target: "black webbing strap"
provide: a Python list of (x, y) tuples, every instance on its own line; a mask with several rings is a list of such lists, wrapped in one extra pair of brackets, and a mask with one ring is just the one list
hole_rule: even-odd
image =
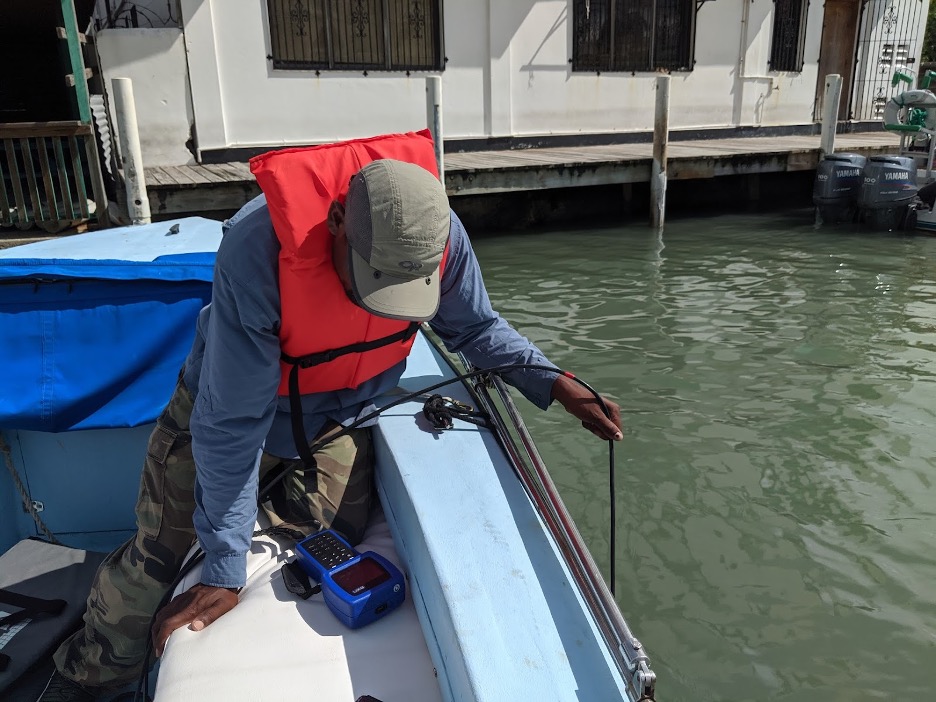
[(394, 334), (371, 341), (352, 344), (329, 350), (295, 357), (282, 353), (280, 358), (283, 362), (291, 365), (288, 381), (292, 433), (298, 454), (308, 466), (314, 466), (314, 459), (310, 449), (303, 422), (299, 382), (299, 370), (323, 364), (345, 355), (353, 353), (361, 353), (377, 349), (394, 343), (407, 341), (414, 336), (420, 325), (414, 321), (405, 329)]
[(0, 604), (4, 604), (19, 608), (19, 611), (0, 618), (0, 625), (11, 626), (25, 619), (41, 614), (47, 614), (53, 616), (60, 614), (67, 605), (66, 601), (59, 599), (53, 600), (31, 597), (0, 588)]

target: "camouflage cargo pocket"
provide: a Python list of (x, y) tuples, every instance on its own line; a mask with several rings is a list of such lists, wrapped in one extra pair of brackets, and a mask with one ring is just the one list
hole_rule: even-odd
[(141, 477), (139, 494), (135, 512), (139, 529), (148, 537), (156, 539), (161, 525), (164, 502), (164, 486), (166, 474), (166, 461), (177, 437), (175, 433), (159, 424), (157, 424), (149, 439), (144, 469)]
[(163, 525), (168, 500), (170, 510), (175, 510), (181, 502), (190, 502), (194, 483), (195, 468), (191, 450), (191, 435), (188, 430), (193, 401), (192, 397), (180, 379), (166, 408), (160, 416), (148, 442), (136, 511), (138, 528), (146, 537), (156, 539)]

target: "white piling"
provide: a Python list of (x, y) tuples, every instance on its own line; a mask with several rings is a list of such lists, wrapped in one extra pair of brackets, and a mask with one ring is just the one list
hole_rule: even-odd
[(436, 158), (440, 179), (444, 184), (444, 157), (442, 111), (442, 85), (440, 76), (426, 76), (426, 90), (427, 124), (434, 142)]
[(653, 155), (650, 188), (651, 193), (650, 212), (650, 225), (658, 229), (664, 226), (665, 218), (667, 175), (667, 156), (669, 109), (670, 75), (657, 76), (653, 145)]
[(151, 223), (151, 214), (144, 176), (143, 163), (133, 91), (132, 81), (128, 78), (113, 78), (112, 83), (114, 91), (116, 117), (119, 134), (120, 147), (126, 190), (128, 213), (133, 225)]
[(821, 157), (834, 154), (834, 145), (842, 88), (842, 77), (837, 74), (828, 74), (825, 79), (822, 109), (821, 142), (820, 140)]

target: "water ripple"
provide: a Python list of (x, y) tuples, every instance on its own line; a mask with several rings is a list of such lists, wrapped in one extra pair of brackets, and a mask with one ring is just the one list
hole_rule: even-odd
[[(557, 363), (578, 373), (621, 404), (627, 431), (618, 458), (618, 596), (625, 615), (650, 651), (665, 700), (929, 699), (936, 684), (932, 657), (936, 642), (936, 496), (934, 467), (936, 411), (936, 239), (813, 229), (806, 213), (801, 217), (725, 217), (670, 223), (663, 238), (642, 227), (481, 238), (474, 242), (495, 307)], [(565, 501), (605, 573), (609, 564), (607, 474), (605, 450), (559, 411), (540, 412), (525, 412)]]

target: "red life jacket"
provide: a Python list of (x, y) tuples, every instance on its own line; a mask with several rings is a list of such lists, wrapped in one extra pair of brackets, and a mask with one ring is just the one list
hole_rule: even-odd
[(290, 395), (290, 385), (296, 386), (300, 395), (356, 387), (404, 360), (410, 351), (418, 324), (375, 316), (349, 301), (333, 266), (332, 239), (326, 221), (331, 201), (345, 199), (351, 177), (371, 161), (388, 158), (417, 164), (438, 177), (433, 141), (427, 129), (417, 133), (395, 134), (310, 147), (280, 150), (258, 156), (250, 160), (250, 167), (266, 197), (271, 219), (281, 247), (279, 257), (279, 283), (281, 299), (281, 379), (278, 395)]

